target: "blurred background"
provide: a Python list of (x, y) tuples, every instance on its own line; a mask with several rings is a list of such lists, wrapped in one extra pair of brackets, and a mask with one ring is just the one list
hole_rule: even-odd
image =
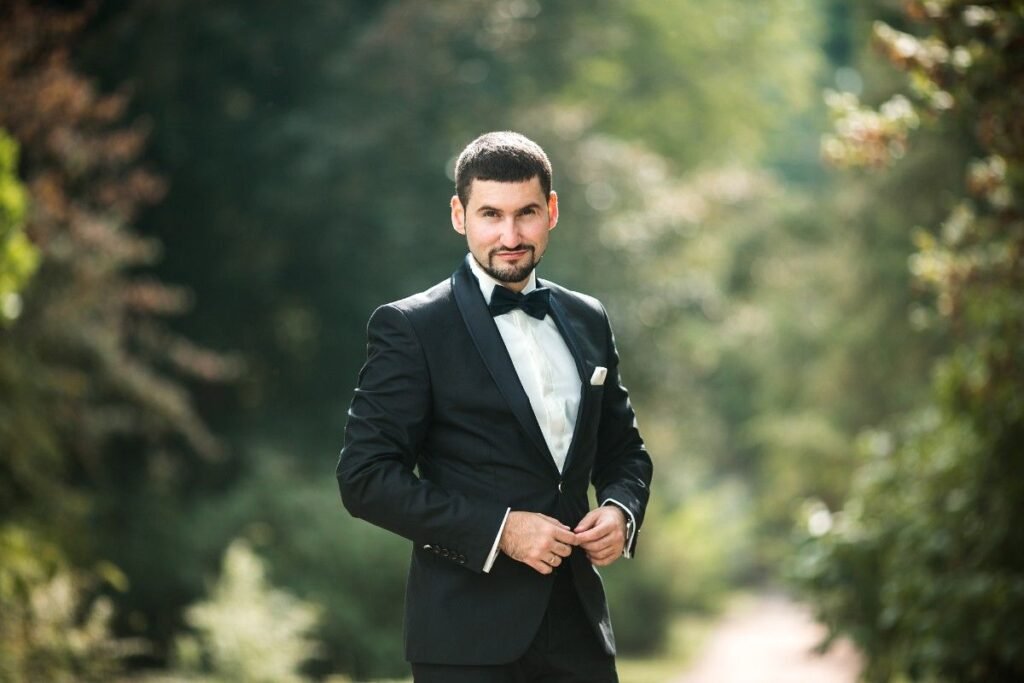
[(1024, 382), (1024, 2), (941, 0), (438, 0), (248, 0), (105, 0), (46, 2), (3, 0), (0, 9), (0, 681), (361, 681), (405, 678), (400, 621), (409, 543), (347, 517), (332, 475), (373, 308), (447, 278), (466, 250), (447, 219), (454, 158), (468, 141), (485, 130), (516, 129), (538, 141), (552, 157), (562, 213), (542, 275), (603, 299), (613, 316), (624, 372), (656, 467), (653, 495), (637, 558), (605, 569), (625, 681), (668, 681), (682, 675), (735, 597), (786, 594), (859, 651), (866, 681), (1024, 681)]

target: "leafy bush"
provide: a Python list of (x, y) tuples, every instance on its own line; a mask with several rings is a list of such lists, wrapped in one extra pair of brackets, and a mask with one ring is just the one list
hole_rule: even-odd
[(866, 676), (875, 682), (903, 678), (922, 681), (991, 682), (1024, 680), (1024, 527), (1018, 522), (1024, 503), (1024, 393), (1024, 303), (1024, 218), (1024, 130), (1020, 125), (1019, 103), (1024, 95), (1024, 67), (1019, 48), (1024, 36), (1024, 2), (1013, 0), (983, 6), (952, 0), (945, 2), (907, 2), (909, 18), (921, 21), (928, 35), (917, 37), (877, 22), (874, 39), (892, 61), (910, 72), (914, 100), (893, 98), (878, 113), (864, 109), (850, 96), (837, 101), (837, 135), (826, 142), (825, 154), (843, 165), (884, 165), (903, 150), (912, 121), (945, 117), (974, 132), (985, 157), (971, 162), (964, 171), (970, 195), (957, 203), (938, 235), (917, 230), (917, 251), (909, 264), (914, 275), (936, 293), (936, 310), (954, 350), (937, 367), (934, 402), (895, 449), (886, 437), (864, 439), (870, 458), (843, 510), (832, 519), (824, 508), (815, 510), (795, 573), (814, 598), (833, 635), (849, 633), (868, 656)]
[(222, 573), (208, 600), (192, 606), (186, 611), (186, 620), (196, 634), (179, 637), (176, 650), (176, 665), (183, 670), (211, 674), (204, 680), (240, 683), (300, 683), (305, 679), (300, 673), (301, 666), (317, 652), (319, 645), (309, 637), (318, 620), (318, 611), (315, 607), (268, 585), (263, 562), (244, 541), (234, 541), (225, 553)]
[(316, 675), (339, 671), (358, 679), (405, 676), (409, 672), (402, 653), (402, 607), (410, 548), (406, 541), (349, 516), (343, 509), (330, 468), (311, 475), (298, 468), (295, 461), (263, 448), (251, 454), (255, 466), (224, 495), (188, 507), (162, 506), (152, 500), (138, 502), (141, 507), (124, 510), (121, 514), (136, 521), (131, 537), (159, 538), (170, 550), (155, 550), (153, 541), (133, 544), (127, 556), (113, 555), (130, 575), (139, 577), (128, 597), (142, 609), (161, 601), (163, 592), (197, 596), (203, 574), (209, 571), (209, 565), (235, 537), (246, 538), (266, 560), (268, 574), (276, 585), (317, 606), (320, 616), (315, 632), (322, 646), (309, 671)]
[(811, 533), (805, 540), (795, 571), (797, 579), (810, 590), (834, 633), (847, 632), (868, 656), (867, 678), (885, 682), (899, 675), (926, 681), (1017, 681), (1024, 673), (1024, 622), (1019, 617), (1024, 601), (1024, 574), (1020, 569), (1024, 536), (1011, 511), (1024, 499), (1020, 465), (1002, 469), (1003, 475), (1016, 477), (1009, 485), (994, 481), (990, 445), (964, 421), (947, 420), (938, 425), (934, 415), (922, 423), (900, 448), (875, 454), (875, 459), (861, 471), (853, 494), (842, 511), (829, 520), (823, 507), (815, 510)]
[[(0, 680), (14, 683), (44, 681), (51, 683), (74, 683), (106, 682), (119, 672), (124, 658), (143, 649), (139, 642), (115, 638), (111, 632), (112, 602), (104, 597), (93, 597), (99, 577), (69, 568), (61, 551), (23, 527), (0, 526), (0, 672)], [(108, 567), (106, 574), (118, 581), (122, 580), (116, 571)]]

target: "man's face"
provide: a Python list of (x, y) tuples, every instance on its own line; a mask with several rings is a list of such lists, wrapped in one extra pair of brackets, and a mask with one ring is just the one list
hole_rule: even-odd
[(550, 232), (556, 225), (558, 216), (557, 195), (553, 192), (545, 198), (538, 177), (520, 182), (504, 182), (475, 179), (470, 185), (468, 207), (463, 207), (457, 195), (451, 198), (451, 217), (454, 230), (466, 236), (470, 253), (487, 273), (513, 290), (519, 291), (525, 286), (530, 274), (541, 259), (546, 249)]

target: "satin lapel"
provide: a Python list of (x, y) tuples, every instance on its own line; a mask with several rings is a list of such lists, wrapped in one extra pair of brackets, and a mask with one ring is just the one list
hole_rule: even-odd
[(575, 361), (581, 381), (581, 394), (578, 414), (572, 438), (563, 471), (568, 470), (575, 452), (579, 435), (590, 417), (591, 407), (590, 392), (588, 391), (589, 379), (587, 372), (587, 367), (593, 367), (594, 363), (588, 359), (582, 347), (577, 328), (553, 290), (550, 299), (550, 312)]
[(589, 378), (584, 377), (585, 369), (584, 358), (576, 331), (556, 293), (553, 290), (550, 299), (550, 312), (573, 357), (582, 382), (587, 382)]
[(478, 284), (467, 264), (463, 264), (452, 276), (453, 290), (458, 307), (474, 343), (497, 386), (509, 405), (514, 415), (549, 465), (557, 472), (553, 458), (548, 448), (531, 406), (503, 341), (480, 293)]

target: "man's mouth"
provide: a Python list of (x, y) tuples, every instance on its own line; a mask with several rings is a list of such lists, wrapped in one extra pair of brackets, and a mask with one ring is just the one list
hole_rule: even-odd
[(534, 251), (530, 246), (517, 249), (506, 249), (498, 250), (492, 253), (492, 256), (508, 260), (515, 260)]

